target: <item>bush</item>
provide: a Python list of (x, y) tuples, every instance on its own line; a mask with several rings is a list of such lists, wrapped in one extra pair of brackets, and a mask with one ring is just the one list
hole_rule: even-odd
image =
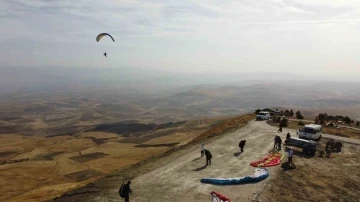
[(360, 126), (360, 122), (358, 121), (356, 121), (356, 126)]
[(260, 109), (256, 109), (255, 112), (256, 116), (261, 110)]
[(304, 126), (305, 124), (301, 121), (299, 121), (298, 124), (300, 126)]

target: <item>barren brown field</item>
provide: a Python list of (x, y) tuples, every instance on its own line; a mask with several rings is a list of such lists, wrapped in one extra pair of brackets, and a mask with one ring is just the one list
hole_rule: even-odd
[[(97, 180), (116, 170), (120, 170), (124, 168), (149, 158), (165, 152), (175, 147), (185, 145), (200, 135), (206, 135), (208, 130), (215, 127), (224, 127), (224, 129), (236, 127), (232, 124), (225, 127), (219, 123), (229, 119), (224, 118), (218, 118), (214, 119), (207, 119), (182, 122), (181, 124), (160, 125), (157, 127), (163, 127), (158, 129), (125, 135), (100, 131), (94, 131), (89, 127), (81, 132), (73, 134), (64, 134), (43, 136), (14, 134), (0, 134), (0, 186), (4, 187), (0, 191), (0, 201), (42, 201), (51, 199), (59, 196), (63, 193)], [(243, 124), (254, 117), (252, 115), (244, 119)], [(165, 128), (169, 126), (174, 128)]]

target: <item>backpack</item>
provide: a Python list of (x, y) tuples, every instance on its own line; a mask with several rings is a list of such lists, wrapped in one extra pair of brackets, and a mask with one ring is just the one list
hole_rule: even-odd
[(125, 184), (123, 182), (121, 186), (119, 189), (119, 195), (121, 198), (125, 198), (124, 189)]

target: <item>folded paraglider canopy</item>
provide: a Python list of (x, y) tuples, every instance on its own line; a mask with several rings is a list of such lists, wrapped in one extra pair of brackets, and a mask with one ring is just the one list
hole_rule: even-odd
[(103, 36), (108, 36), (115, 42), (114, 38), (109, 34), (107, 33), (103, 33), (99, 34), (96, 38), (96, 41), (99, 42), (101, 38), (105, 37)]

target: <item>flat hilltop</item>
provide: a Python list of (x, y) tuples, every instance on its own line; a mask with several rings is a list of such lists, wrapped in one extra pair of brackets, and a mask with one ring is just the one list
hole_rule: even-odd
[[(212, 165), (205, 166), (205, 159), (200, 157), (200, 142), (193, 143), (160, 156), (112, 174), (98, 181), (81, 188), (69, 192), (61, 197), (55, 199), (52, 201), (90, 201), (94, 202), (107, 201), (119, 201), (118, 189), (121, 184), (131, 178), (133, 193), (130, 200), (137, 201), (211, 201), (210, 191), (215, 191), (225, 195), (233, 201), (343, 201), (357, 201), (359, 196), (360, 176), (360, 166), (359, 162), (360, 152), (360, 140), (353, 140), (348, 138), (341, 152), (332, 154), (331, 158), (322, 158), (317, 154), (313, 157), (306, 156), (295, 148), (294, 159), (297, 169), (290, 170), (284, 169), (279, 166), (269, 168), (270, 177), (261, 182), (243, 185), (223, 186), (218, 186), (200, 183), (200, 178), (230, 178), (251, 175), (255, 169), (249, 165), (250, 162), (264, 158), (273, 147), (273, 139), (275, 135), (280, 135), (284, 141), (286, 133), (295, 134), (295, 129), (284, 128), (282, 133), (277, 133), (277, 128), (260, 121), (252, 121), (243, 127), (219, 136), (214, 136), (202, 141), (213, 154)], [(243, 139), (247, 140), (244, 153), (239, 154), (238, 142)], [(319, 148), (323, 148), (328, 138), (339, 138), (336, 136), (327, 135), (318, 142)], [(283, 147), (282, 153), (286, 154)]]

